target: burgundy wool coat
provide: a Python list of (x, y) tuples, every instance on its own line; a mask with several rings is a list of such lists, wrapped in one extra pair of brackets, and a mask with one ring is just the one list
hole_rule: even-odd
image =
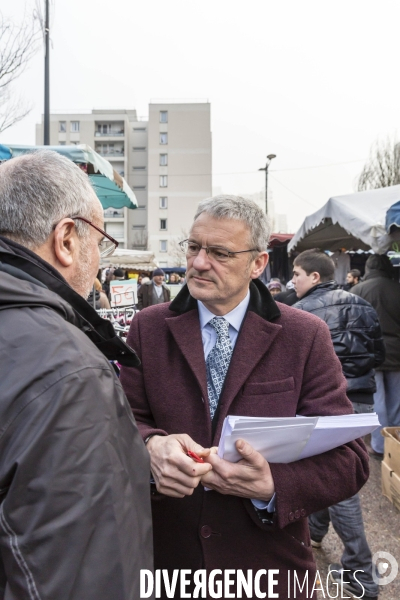
[[(346, 396), (346, 382), (333, 348), (328, 328), (322, 320), (312, 315), (275, 302), (261, 281), (253, 281), (250, 286), (250, 303), (236, 343), (217, 412), (212, 424), (207, 399), (206, 369), (196, 301), (185, 286), (172, 303), (150, 307), (134, 317), (127, 343), (136, 350), (142, 362), (138, 368), (122, 368), (121, 381), (144, 439), (153, 434), (186, 433), (205, 448), (218, 445), (224, 418), (228, 415), (242, 415), (264, 417), (282, 417), (348, 414), (352, 412), (352, 406)], [(311, 589), (315, 574), (315, 564), (310, 544), (307, 515), (354, 495), (368, 479), (368, 458), (362, 440), (357, 440), (321, 455), (288, 464), (270, 464), (276, 491), (276, 509), (272, 523), (262, 524), (250, 500), (197, 488), (192, 496), (176, 499), (154, 493), (152, 502), (155, 552), (155, 569), (229, 569), (240, 570), (279, 569), (277, 590), (280, 598), (311, 598), (311, 590), (288, 594), (288, 571), (296, 571), (301, 582), (307, 570)], [(267, 591), (266, 577), (262, 577), (263, 591)]]

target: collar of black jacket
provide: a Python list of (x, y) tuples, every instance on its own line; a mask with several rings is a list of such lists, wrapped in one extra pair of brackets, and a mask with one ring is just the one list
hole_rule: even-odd
[(366, 272), (366, 273), (363, 278), (362, 281), (364, 281), (380, 277), (382, 277), (386, 279), (392, 279), (392, 275), (387, 272), (383, 270), (379, 269), (371, 269)]
[(110, 360), (115, 360), (125, 366), (136, 366), (141, 363), (135, 352), (120, 338), (116, 334), (110, 321), (101, 318), (89, 303), (73, 290), (57, 270), (33, 252), (15, 242), (0, 235), (0, 269), (9, 273), (18, 279), (29, 281), (41, 287), (45, 287), (57, 294), (72, 307), (74, 314), (73, 324), (83, 331), (106, 357)]
[[(254, 312), (267, 321), (272, 321), (279, 317), (281, 313), (277, 305), (273, 299), (269, 291), (260, 280), (256, 279), (250, 283), (250, 298), (248, 310)], [(173, 301), (170, 304), (169, 309), (179, 314), (182, 314), (191, 310), (197, 309), (197, 300), (190, 295), (187, 284), (185, 284)]]
[(299, 300), (302, 300), (310, 295), (314, 293), (323, 293), (329, 290), (339, 289), (339, 285), (333, 280), (331, 280), (331, 281), (318, 284), (309, 289)]

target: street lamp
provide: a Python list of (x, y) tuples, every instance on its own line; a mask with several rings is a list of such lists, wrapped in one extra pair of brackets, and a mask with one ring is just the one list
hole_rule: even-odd
[(272, 159), (276, 158), (276, 154), (268, 154), (267, 159), (266, 165), (264, 168), (260, 168), (259, 171), (265, 171), (265, 209), (267, 215), (268, 213), (268, 169)]

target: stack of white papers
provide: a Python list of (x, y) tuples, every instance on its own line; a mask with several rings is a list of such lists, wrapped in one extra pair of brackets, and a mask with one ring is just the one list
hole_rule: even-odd
[(229, 416), (225, 419), (217, 454), (222, 458), (231, 462), (236, 462), (242, 458), (235, 448), (236, 440), (243, 439), (250, 443), (268, 462), (277, 463), (287, 463), (323, 453), (372, 432), (380, 425), (376, 412), (336, 416), (314, 417), (265, 418), (234, 416)]

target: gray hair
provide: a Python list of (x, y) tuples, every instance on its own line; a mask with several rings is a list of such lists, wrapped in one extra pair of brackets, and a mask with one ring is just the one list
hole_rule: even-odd
[(265, 251), (268, 246), (270, 234), (270, 225), (268, 217), (260, 207), (252, 200), (238, 196), (230, 195), (219, 195), (204, 200), (199, 203), (194, 219), (195, 220), (204, 212), (217, 219), (233, 219), (242, 221), (248, 227), (250, 234), (250, 245), (260, 251)]
[[(38, 247), (46, 242), (56, 224), (67, 216), (79, 215), (91, 220), (95, 210), (94, 192), (88, 177), (80, 168), (67, 158), (53, 151), (43, 150), (24, 155), (11, 159), (0, 166), (0, 234), (13, 240), (31, 249)], [(78, 236), (85, 237), (90, 227), (82, 221), (75, 221)]]

